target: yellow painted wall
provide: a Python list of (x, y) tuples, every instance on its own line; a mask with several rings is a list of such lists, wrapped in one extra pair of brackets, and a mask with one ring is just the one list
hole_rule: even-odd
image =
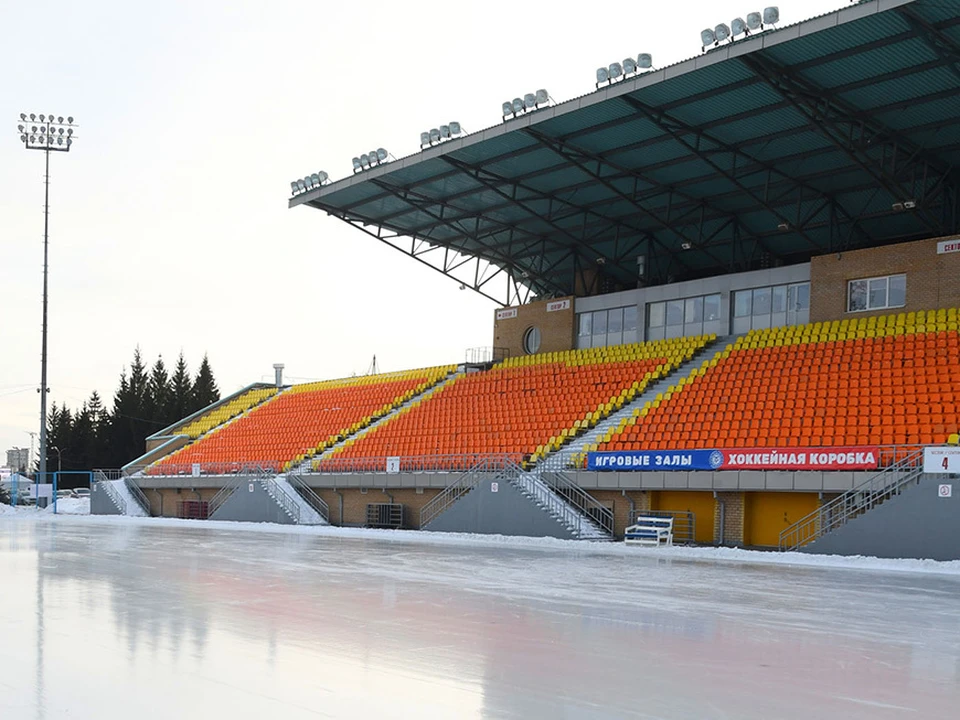
[(748, 492), (746, 495), (744, 529), (744, 545), (778, 547), (780, 532), (819, 507), (819, 499), (817, 493), (771, 492)]
[(697, 543), (714, 543), (714, 498), (712, 492), (688, 491), (657, 491), (652, 493), (650, 510), (686, 511), (694, 513), (696, 522), (695, 539)]

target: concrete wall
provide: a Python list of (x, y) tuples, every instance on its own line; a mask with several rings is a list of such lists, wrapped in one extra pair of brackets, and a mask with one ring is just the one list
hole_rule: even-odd
[(553, 537), (567, 539), (573, 538), (573, 534), (533, 501), (521, 493), (508, 482), (484, 480), (477, 487), (461, 498), (423, 529), (433, 531), (460, 532), (535, 537)]
[(410, 529), (419, 529), (420, 510), (441, 491), (441, 488), (403, 488), (379, 489), (375, 488), (319, 487), (311, 483), (315, 491), (329, 506), (329, 520), (332, 525), (361, 526), (366, 523), (366, 509), (368, 504), (396, 503), (404, 505), (404, 527)]
[[(804, 553), (873, 556), (887, 558), (904, 557), (940, 560), (960, 560), (960, 478), (924, 475), (917, 484), (910, 484), (902, 494), (889, 499), (881, 505), (842, 526), (802, 549)], [(952, 485), (952, 497), (946, 498), (939, 497), (938, 490), (940, 484)]]
[(294, 524), (293, 520), (266, 491), (260, 482), (253, 480), (241, 484), (209, 519), (245, 522), (266, 522), (280, 524)]
[[(937, 238), (894, 245), (819, 256), (812, 259), (810, 267), (811, 289), (811, 322), (839, 320), (850, 317), (858, 317), (943, 308), (960, 307), (960, 253), (937, 254), (938, 241), (955, 238)], [(888, 275), (906, 273), (906, 304), (905, 308), (853, 313), (847, 313), (847, 285), (852, 280)]]
[(100, 483), (94, 482), (91, 487), (91, 500), (90, 513), (94, 515), (120, 515), (121, 511), (102, 487)]
[(538, 353), (563, 351), (574, 348), (574, 313), (575, 303), (572, 297), (539, 301), (516, 307), (496, 310), (494, 314), (494, 347), (506, 349), (508, 357), (528, 354), (524, 348), (524, 336), (530, 328), (538, 328), (542, 337)]

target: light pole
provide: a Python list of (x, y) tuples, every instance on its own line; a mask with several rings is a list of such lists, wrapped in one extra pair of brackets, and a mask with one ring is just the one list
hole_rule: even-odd
[(74, 139), (74, 128), (73, 117), (67, 117), (65, 122), (62, 116), (26, 114), (21, 112), (18, 130), (20, 139), (27, 150), (42, 150), (45, 154), (45, 179), (43, 285), (42, 314), (41, 383), (39, 390), (41, 401), (40, 419), (39, 476), (45, 478), (47, 459), (47, 436), (46, 407), (48, 390), (47, 383), (48, 293), (48, 247), (50, 152), (69, 152)]

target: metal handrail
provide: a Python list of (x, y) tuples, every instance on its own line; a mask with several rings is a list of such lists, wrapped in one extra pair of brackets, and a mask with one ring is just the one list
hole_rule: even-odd
[(126, 501), (118, 491), (114, 485), (112, 480), (108, 478), (104, 471), (100, 470), (94, 470), (94, 483), (95, 487), (102, 489), (114, 503), (120, 511), (121, 515), (127, 515), (127, 506)]
[(552, 472), (548, 473), (540, 473), (540, 477), (548, 486), (552, 490), (597, 524), (603, 531), (612, 536), (614, 532), (614, 518), (613, 511), (603, 505), (564, 474), (559, 472)]
[(143, 492), (131, 477), (125, 476), (123, 480), (125, 486), (133, 498), (143, 511), (149, 516), (151, 515), (151, 510), (149, 501)]
[(207, 503), (208, 510), (207, 515), (209, 517), (213, 515), (239, 487), (243, 483), (249, 481), (252, 477), (257, 480), (260, 480), (267, 477), (271, 474), (268, 468), (257, 465), (245, 464), (247, 465), (239, 465), (239, 468), (235, 475), (225, 484), (220, 489)]
[(267, 493), (290, 515), (294, 524), (300, 524), (300, 506), (273, 478), (267, 477), (261, 477), (258, 480)]
[(535, 501), (543, 506), (553, 515), (568, 527), (578, 537), (582, 536), (583, 529), (582, 525), (584, 517), (581, 513), (577, 512), (573, 506), (566, 502), (545, 483), (537, 474), (521, 472), (513, 479), (517, 487)]
[[(261, 470), (275, 475), (281, 472), (280, 464), (275, 462), (261, 462), (253, 464), (248, 462), (206, 462), (200, 464), (200, 476), (220, 476), (249, 474), (250, 467), (255, 467)], [(124, 475), (132, 475), (142, 470), (146, 476), (193, 476), (193, 464), (173, 464), (163, 466), (163, 473), (160, 472), (160, 467), (151, 466), (140, 468), (124, 467)]]
[[(477, 465), (483, 463), (491, 470), (502, 468), (507, 461), (518, 465), (524, 458), (523, 453), (504, 454), (474, 453), (473, 454), (445, 454), (414, 456), (399, 456), (399, 472), (407, 473), (468, 472)], [(386, 457), (340, 457), (335, 455), (315, 462), (307, 474), (342, 474), (347, 473), (388, 474)]]
[(923, 450), (919, 449), (902, 457), (880, 472), (799, 520), (780, 533), (779, 546), (782, 551), (792, 551), (812, 542), (899, 493), (903, 487), (916, 480), (923, 474)]
[(303, 479), (298, 473), (288, 473), (286, 477), (288, 482), (301, 497), (324, 521), (329, 522), (329, 509), (328, 505)]
[(449, 484), (436, 496), (423, 506), (420, 512), (420, 521), (419, 526), (422, 530), (433, 520), (479, 484), (483, 478), (480, 474), (503, 469), (503, 457), (485, 456)]

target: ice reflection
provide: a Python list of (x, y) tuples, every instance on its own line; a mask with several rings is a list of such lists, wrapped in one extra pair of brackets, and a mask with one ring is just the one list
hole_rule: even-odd
[[(950, 577), (672, 561), (577, 551), (471, 548), (164, 525), (3, 519), (0, 533), (0, 718), (119, 717), (286, 717), (609, 717), (864, 718), (893, 717), (909, 709), (928, 717), (950, 717), (960, 694), (960, 582)], [(26, 674), (25, 658), (36, 660)]]

